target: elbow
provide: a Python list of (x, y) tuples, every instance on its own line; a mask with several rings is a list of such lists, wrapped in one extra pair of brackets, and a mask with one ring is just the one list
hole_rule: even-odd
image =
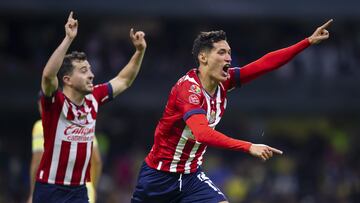
[(204, 128), (200, 129), (199, 129), (195, 132), (193, 132), (193, 134), (196, 140), (197, 141), (201, 143), (207, 144), (205, 143), (207, 143), (207, 139), (206, 138), (209, 133), (208, 129)]

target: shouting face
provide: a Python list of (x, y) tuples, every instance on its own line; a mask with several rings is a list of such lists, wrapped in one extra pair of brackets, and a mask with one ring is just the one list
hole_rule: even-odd
[(215, 81), (220, 82), (226, 81), (228, 77), (228, 73), (227, 71), (230, 65), (231, 61), (231, 50), (229, 45), (226, 40), (222, 40), (217, 42), (213, 43), (213, 48), (210, 50), (206, 52), (201, 54), (202, 55), (200, 60), (206, 65), (208, 70), (207, 71), (210, 78)]

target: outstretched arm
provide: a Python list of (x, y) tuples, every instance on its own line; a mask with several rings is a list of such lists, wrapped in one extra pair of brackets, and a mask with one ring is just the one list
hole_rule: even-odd
[(134, 34), (134, 32), (132, 28), (130, 31), (130, 37), (134, 46), (135, 46), (136, 50), (132, 57), (126, 66), (121, 70), (117, 76), (110, 81), (111, 84), (113, 89), (113, 97), (117, 96), (119, 94), (129, 87), (130, 87), (132, 83), (136, 77), (138, 73), (139, 72), (146, 48), (145, 33), (141, 31), (139, 31)]
[(73, 12), (70, 12), (67, 22), (65, 25), (65, 29), (66, 35), (63, 41), (53, 53), (49, 59), (43, 71), (41, 85), (43, 93), (47, 96), (50, 96), (58, 87), (58, 83), (57, 74), (63, 62), (66, 53), (74, 38), (76, 37), (78, 28), (78, 21), (73, 18)]
[(247, 65), (240, 69), (240, 79), (242, 85), (264, 74), (280, 67), (288, 62), (292, 59), (299, 53), (309, 46), (313, 44), (317, 44), (329, 38), (329, 33), (325, 28), (329, 27), (333, 20), (332, 19), (327, 22), (321, 26), (317, 28), (313, 34), (309, 37), (301, 41), (296, 44), (286, 48), (271, 52), (265, 55), (261, 58)]
[(32, 156), (30, 168), (30, 193), (28, 198), (27, 203), (32, 203), (32, 199), (35, 185), (36, 177), (36, 173), (42, 157), (43, 153), (42, 151), (37, 151), (32, 153)]
[(231, 138), (213, 129), (208, 126), (208, 122), (204, 114), (194, 114), (186, 120), (186, 123), (189, 127), (195, 137), (197, 141), (210, 146), (247, 152), (256, 157), (260, 158), (265, 161), (273, 156), (273, 152), (274, 153), (282, 154), (282, 151), (262, 144), (253, 144), (249, 142), (244, 141)]

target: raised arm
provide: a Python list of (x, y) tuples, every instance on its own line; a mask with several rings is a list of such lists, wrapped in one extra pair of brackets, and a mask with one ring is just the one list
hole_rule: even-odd
[(57, 74), (63, 62), (64, 57), (74, 38), (76, 37), (78, 28), (78, 21), (73, 18), (73, 12), (70, 12), (67, 22), (65, 25), (65, 33), (66, 33), (65, 37), (61, 43), (53, 53), (49, 59), (43, 71), (41, 85), (43, 93), (47, 96), (50, 96), (58, 87), (58, 83)]
[(247, 65), (240, 69), (240, 80), (242, 85), (266, 73), (278, 68), (282, 66), (288, 62), (292, 59), (299, 53), (309, 46), (313, 44), (317, 44), (329, 38), (329, 33), (325, 28), (329, 27), (333, 20), (331, 19), (321, 26), (317, 28), (313, 34), (309, 37), (289, 47), (268, 53), (259, 59)]
[(132, 83), (136, 77), (138, 73), (139, 72), (146, 48), (145, 33), (141, 31), (139, 31), (134, 34), (134, 32), (132, 28), (130, 31), (130, 37), (134, 46), (136, 49), (135, 53), (133, 55), (127, 65), (121, 70), (117, 76), (110, 81), (111, 84), (113, 89), (113, 97), (117, 96), (119, 94), (129, 87), (130, 87)]
[(273, 153), (282, 154), (282, 151), (262, 144), (253, 144), (249, 142), (231, 138), (213, 129), (208, 126), (208, 122), (204, 114), (195, 114), (187, 118), (186, 123), (189, 127), (197, 141), (210, 146), (227, 149), (247, 152), (256, 157), (260, 158), (265, 161), (273, 156)]

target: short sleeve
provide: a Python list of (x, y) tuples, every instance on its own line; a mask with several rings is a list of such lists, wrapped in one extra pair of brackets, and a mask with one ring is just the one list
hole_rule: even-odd
[(178, 86), (177, 93), (176, 104), (179, 110), (183, 116), (184, 121), (186, 121), (191, 115), (196, 114), (206, 114), (205, 110), (201, 107), (203, 107), (204, 97), (200, 87), (196, 84), (188, 82), (184, 82), (184, 83)]
[(113, 98), (113, 91), (112, 87), (110, 83), (104, 83), (102, 84), (97, 85), (94, 87), (93, 94), (94, 98), (96, 99), (99, 105), (102, 105), (112, 100)]
[(39, 120), (34, 124), (32, 132), (32, 152), (40, 152), (44, 151), (43, 147), (44, 143), (43, 131), (42, 122), (43, 121)]
[(41, 93), (40, 98), (42, 111), (48, 112), (51, 111), (52, 108), (57, 105), (58, 107), (60, 103), (61, 105), (61, 101), (64, 100), (64, 96), (62, 96), (62, 94), (60, 90), (56, 90), (51, 96), (46, 96), (41, 90)]
[(229, 68), (228, 72), (229, 74), (229, 79), (222, 83), (226, 91), (229, 91), (237, 87), (241, 87), (240, 76), (240, 68), (238, 67), (234, 67), (236, 68)]

